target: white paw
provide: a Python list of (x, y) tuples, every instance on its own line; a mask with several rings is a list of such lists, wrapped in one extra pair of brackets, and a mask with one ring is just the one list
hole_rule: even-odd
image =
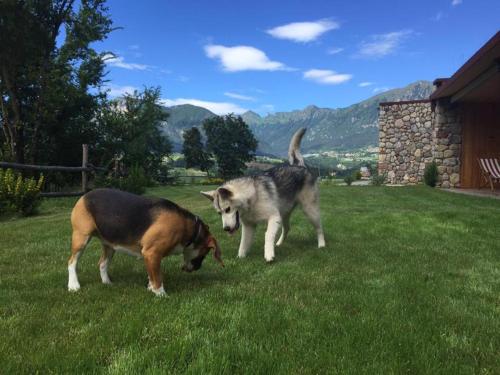
[(68, 291), (73, 292), (75, 292), (79, 290), (80, 289), (80, 285), (78, 284), (68, 284)]
[(325, 240), (323, 236), (321, 236), (323, 235), (319, 236), (318, 241), (318, 248), (322, 248), (325, 247)]
[(273, 262), (275, 258), (274, 255), (266, 255), (265, 258), (266, 262), (269, 263)]
[(163, 285), (161, 285), (161, 287), (157, 289), (154, 289), (152, 286), (150, 290), (158, 297), (166, 297), (167, 295), (164, 289)]
[(282, 245), (284, 241), (280, 239), (280, 240), (277, 241), (276, 246), (278, 247)]
[(103, 284), (110, 285), (112, 284), (111, 280), (109, 278), (107, 279), (103, 279), (102, 282)]
[(246, 258), (247, 255), (243, 253), (238, 253), (237, 257), (241, 259), (244, 258)]

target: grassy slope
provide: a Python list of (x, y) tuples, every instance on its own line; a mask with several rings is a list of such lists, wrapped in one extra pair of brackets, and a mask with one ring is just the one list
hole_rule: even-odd
[(198, 187), (154, 189), (151, 193), (170, 198), (199, 214), (207, 221), (222, 244), (226, 266), (223, 270), (208, 258), (198, 273), (186, 274), (180, 271), (181, 259), (174, 257), (163, 260), (168, 298), (160, 299), (146, 291), (146, 275), (142, 262), (121, 254), (115, 256), (110, 271), (114, 286), (102, 286), (96, 264), (100, 253), (98, 241), (94, 240), (81, 260), (79, 273), (82, 290), (74, 295), (66, 291), (70, 228), (68, 218), (73, 199), (52, 200), (43, 204), (41, 216), (0, 223), (0, 373), (67, 372), (137, 373), (141, 371), (168, 373), (354, 373), (500, 373), (500, 201), (461, 196), (424, 188), (385, 188), (327, 187), (322, 190), (322, 207), (328, 247), (318, 251), (313, 230), (301, 213), (294, 213), (289, 240), (277, 252), (277, 261), (269, 266), (263, 262), (263, 227), (248, 259), (236, 260), (239, 235), (230, 237), (221, 231), (220, 219), (198, 193)]

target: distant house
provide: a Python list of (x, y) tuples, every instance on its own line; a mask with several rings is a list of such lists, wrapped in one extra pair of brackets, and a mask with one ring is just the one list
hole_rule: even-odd
[(379, 173), (387, 175), (389, 182), (400, 184), (418, 183), (422, 181), (425, 166), (434, 160), (438, 166), (439, 181), (437, 185), (444, 188), (455, 187), (475, 188), (480, 187), (480, 173), (477, 158), (486, 157), (500, 157), (500, 32), (498, 32), (459, 69), (449, 78), (439, 78), (434, 81), (435, 89), (428, 100), (380, 103), (379, 114)]
[(365, 166), (361, 166), (363, 167), (360, 167), (360, 171), (362, 179), (363, 178), (369, 178), (371, 175), (369, 168)]

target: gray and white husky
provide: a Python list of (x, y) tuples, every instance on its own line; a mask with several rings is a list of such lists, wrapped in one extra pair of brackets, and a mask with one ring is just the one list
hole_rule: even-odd
[(242, 235), (238, 253), (239, 258), (245, 257), (250, 249), (257, 223), (266, 221), (267, 225), (264, 254), (265, 260), (269, 262), (273, 261), (275, 256), (275, 239), (280, 227), (282, 228), (281, 235), (276, 245), (280, 246), (287, 236), (290, 226), (290, 214), (299, 203), (308, 218), (316, 229), (319, 248), (326, 246), (320, 217), (319, 200), (319, 193), (316, 178), (306, 167), (299, 149), (301, 141), (306, 129), (302, 128), (295, 133), (291, 140), (288, 154), (290, 163), (274, 167), (258, 175), (239, 178), (228, 181), (214, 191), (200, 192), (213, 202), (214, 208), (222, 217), (223, 229), (233, 235), (242, 223)]

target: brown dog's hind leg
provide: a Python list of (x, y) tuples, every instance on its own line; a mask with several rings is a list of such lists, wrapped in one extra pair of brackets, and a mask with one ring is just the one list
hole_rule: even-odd
[(78, 279), (76, 270), (78, 261), (83, 252), (91, 237), (87, 235), (80, 233), (77, 231), (73, 231), (71, 249), (72, 253), (68, 261), (68, 291), (76, 291), (80, 289), (80, 285)]
[(80, 285), (78, 279), (76, 271), (78, 261), (86, 246), (90, 240), (96, 229), (95, 223), (91, 215), (86, 208), (84, 201), (85, 197), (81, 197), (78, 201), (73, 209), (71, 216), (71, 223), (73, 231), (72, 236), (71, 251), (72, 253), (68, 261), (68, 291), (76, 291), (80, 289)]
[(103, 243), (102, 246), (102, 253), (101, 257), (99, 261), (99, 266), (100, 274), (102, 281), (103, 284), (111, 284), (111, 281), (108, 274), (108, 268), (111, 261), (115, 252), (115, 250), (108, 245), (107, 245)]

